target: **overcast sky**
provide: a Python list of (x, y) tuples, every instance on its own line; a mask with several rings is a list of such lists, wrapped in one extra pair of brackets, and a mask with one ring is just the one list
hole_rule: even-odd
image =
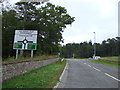
[[(118, 36), (118, 1), (120, 1), (120, 0), (49, 0), (49, 2), (53, 3), (53, 4), (61, 6), (66, 8), (68, 12), (71, 16), (75, 17), (75, 20), (72, 25), (68, 25), (66, 29), (64, 31), (63, 36), (64, 40), (64, 44), (69, 43), (78, 43), (91, 40), (93, 41), (94, 36), (93, 32), (96, 32), (96, 41), (97, 43), (101, 43), (103, 40), (107, 40), (109, 38), (114, 38)], [(15, 0), (12, 0), (10, 1), (15, 2)], [(20, 1), (18, 0), (16, 0), (16, 1)]]
[(100, 43), (104, 40), (108, 39), (109, 38), (113, 38), (118, 36), (118, 1), (120, 0), (49, 0), (53, 3), (57, 5), (59, 5), (65, 7), (68, 11), (68, 12), (71, 16), (75, 17), (75, 22), (71, 25), (73, 26), (68, 26), (68, 28), (64, 30), (63, 36), (65, 43), (71, 42), (69, 43), (71, 43), (75, 42), (80, 43), (80, 42), (92, 40), (93, 41), (94, 36), (93, 32), (96, 32), (96, 42)]

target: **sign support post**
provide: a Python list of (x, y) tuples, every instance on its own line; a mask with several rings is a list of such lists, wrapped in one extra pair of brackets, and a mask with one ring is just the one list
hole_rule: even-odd
[(33, 50), (31, 50), (31, 59), (33, 56)]
[(18, 49), (16, 49), (16, 60), (18, 57)]

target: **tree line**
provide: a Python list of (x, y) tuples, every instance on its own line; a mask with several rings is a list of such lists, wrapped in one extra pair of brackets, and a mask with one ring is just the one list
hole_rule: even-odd
[[(69, 43), (65, 45), (61, 48), (61, 55), (59, 56), (66, 58), (73, 58), (71, 57), (80, 58), (86, 58), (93, 57), (94, 51), (94, 44), (92, 44), (92, 41), (88, 41), (90, 42), (76, 43)], [(110, 56), (119, 56), (120, 52), (120, 37), (118, 37), (114, 38), (110, 39), (110, 38), (106, 40), (102, 41), (101, 45), (100, 43), (95, 43), (96, 47), (96, 56), (103, 56), (101, 57)]]
[[(1, 17), (2, 15), (2, 59), (7, 58), (10, 56), (15, 56), (15, 50), (13, 50), (13, 47), (15, 30), (38, 30), (37, 43), (37, 50), (33, 53), (37, 54), (35, 55), (42, 54), (40, 55), (45, 54), (57, 55), (60, 50), (60, 42), (63, 42), (62, 32), (63, 32), (67, 25), (69, 25), (73, 23), (74, 21), (74, 17), (70, 16), (65, 8), (61, 6), (56, 6), (51, 3), (47, 2), (17, 2), (15, 5), (10, 8), (11, 7), (3, 7)], [(28, 52), (29, 51), (25, 51), (24, 52), (27, 56)]]

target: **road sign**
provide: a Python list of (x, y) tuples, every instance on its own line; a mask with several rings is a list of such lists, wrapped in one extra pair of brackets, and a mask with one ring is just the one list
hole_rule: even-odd
[(15, 34), (14, 40), (13, 49), (26, 50), (36, 50), (37, 42), (37, 30), (17, 30), (16, 29)]
[(27, 45), (27, 49), (30, 50), (36, 50), (36, 44), (34, 43), (28, 43)]
[(22, 43), (14, 43), (13, 48), (14, 49), (22, 49)]

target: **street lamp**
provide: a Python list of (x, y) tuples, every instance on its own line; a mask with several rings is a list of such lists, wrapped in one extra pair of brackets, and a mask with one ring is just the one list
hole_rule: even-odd
[(94, 32), (93, 31), (94, 35), (94, 53), (93, 57), (95, 60), (96, 52), (96, 33)]

